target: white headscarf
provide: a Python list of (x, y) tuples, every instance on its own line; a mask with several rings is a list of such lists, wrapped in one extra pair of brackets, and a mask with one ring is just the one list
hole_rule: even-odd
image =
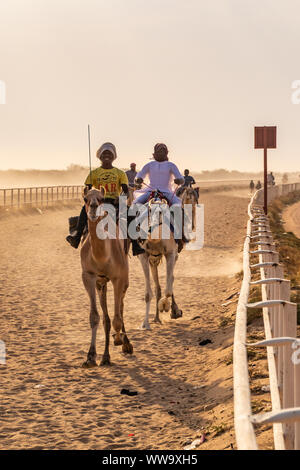
[(114, 161), (117, 157), (116, 149), (114, 145), (115, 144), (109, 143), (111, 142), (107, 142), (103, 144), (102, 144), (100, 148), (98, 150), (96, 154), (97, 158), (101, 159), (100, 158), (103, 152), (107, 150), (111, 152), (112, 153), (114, 157), (113, 159)]

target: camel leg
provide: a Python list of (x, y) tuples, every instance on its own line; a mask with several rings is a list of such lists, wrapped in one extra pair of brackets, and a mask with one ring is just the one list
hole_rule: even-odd
[(121, 281), (119, 280), (113, 281), (114, 295), (114, 305), (115, 307), (114, 312), (114, 316), (112, 324), (116, 334), (113, 334), (114, 340), (115, 346), (122, 345), (122, 349), (124, 353), (132, 354), (133, 350), (131, 343), (129, 341), (125, 331), (123, 319), (122, 305), (125, 294), (128, 287), (128, 282)]
[(158, 272), (158, 268), (157, 265), (151, 265), (151, 270), (153, 279), (155, 284), (156, 302), (156, 313), (155, 317), (154, 322), (159, 323), (161, 323), (161, 321), (159, 317), (159, 313), (160, 309), (159, 308), (159, 304), (161, 297), (161, 288), (159, 282)]
[(100, 303), (103, 313), (103, 326), (105, 334), (105, 347), (104, 351), (100, 365), (102, 366), (111, 364), (110, 361), (109, 346), (110, 336), (111, 322), (108, 314), (107, 303), (107, 283), (97, 286), (97, 287)]
[(124, 289), (123, 297), (121, 299), (121, 305), (120, 303), (121, 310), (122, 328), (122, 332), (121, 337), (123, 342), (122, 349), (123, 353), (128, 354), (132, 354), (133, 352), (133, 347), (128, 338), (126, 332), (125, 327), (123, 314), (124, 306), (124, 300), (125, 294), (127, 290), (128, 286), (128, 284), (127, 284)]
[(86, 289), (90, 299), (90, 325), (92, 330), (92, 334), (91, 343), (89, 351), (87, 355), (87, 361), (83, 363), (83, 367), (93, 367), (97, 365), (96, 362), (97, 355), (96, 352), (96, 336), (100, 318), (97, 310), (95, 289), (96, 285), (96, 276), (87, 272), (83, 272), (82, 277), (83, 283)]
[(170, 252), (165, 255), (166, 259), (166, 283), (165, 296), (161, 298), (158, 304), (158, 307), (161, 312), (163, 311), (168, 312), (170, 309), (170, 305), (169, 298), (171, 298), (173, 293), (173, 289), (174, 275), (173, 273), (176, 260), (176, 255), (175, 251), (171, 251), (173, 252)]
[(196, 206), (195, 208), (195, 203), (193, 203), (192, 208), (192, 231), (194, 231), (195, 227), (195, 222), (196, 216), (195, 212)]
[(172, 294), (171, 312), (171, 315), (170, 315), (172, 319), (176, 319), (182, 317), (183, 312), (179, 308), (175, 300), (174, 294)]
[(149, 263), (147, 254), (144, 253), (138, 256), (138, 257), (141, 263), (143, 270), (145, 278), (145, 293), (146, 311), (144, 320), (141, 326), (142, 329), (146, 329), (150, 330), (149, 317), (150, 306), (153, 295), (151, 288), (150, 278)]

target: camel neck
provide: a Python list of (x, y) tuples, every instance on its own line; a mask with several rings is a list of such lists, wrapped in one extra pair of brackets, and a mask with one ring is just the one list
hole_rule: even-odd
[(102, 240), (98, 237), (96, 232), (97, 224), (99, 222), (93, 222), (89, 220), (88, 221), (88, 226), (90, 235), (92, 251), (95, 257), (99, 259), (99, 256), (103, 257), (103, 255), (109, 255), (108, 251), (107, 240), (107, 239)]

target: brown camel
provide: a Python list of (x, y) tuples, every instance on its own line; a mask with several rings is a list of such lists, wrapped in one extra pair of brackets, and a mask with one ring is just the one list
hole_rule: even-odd
[(182, 200), (182, 206), (184, 207), (185, 204), (191, 204), (192, 206), (192, 230), (196, 229), (195, 228), (196, 212), (196, 206), (198, 202), (198, 199), (196, 191), (191, 187), (187, 186), (189, 187), (184, 187), (182, 193), (181, 192), (180, 197)]
[(110, 365), (109, 345), (111, 322), (108, 314), (107, 303), (107, 283), (111, 280), (114, 291), (114, 317), (112, 323), (115, 333), (113, 336), (115, 345), (122, 345), (122, 349), (124, 353), (132, 354), (133, 348), (126, 334), (124, 325), (123, 314), (123, 303), (125, 294), (128, 287), (128, 260), (124, 248), (123, 240), (118, 237), (118, 226), (116, 231), (117, 239), (112, 239), (108, 238), (100, 239), (97, 234), (97, 224), (105, 217), (109, 217), (106, 213), (99, 215), (104, 197), (104, 190), (91, 189), (84, 197), (88, 219), (88, 234), (82, 245), (81, 252), (82, 276), (83, 282), (90, 299), (90, 324), (92, 331), (91, 345), (87, 357), (87, 361), (82, 365), (85, 367), (91, 367), (96, 366), (97, 353), (96, 352), (96, 336), (100, 318), (97, 308), (96, 301), (96, 289), (98, 293), (103, 314), (103, 323), (105, 334), (105, 347), (102, 359), (100, 365)]
[[(170, 239), (162, 239), (162, 225), (160, 220), (155, 226), (151, 233), (150, 232), (145, 240), (140, 240), (139, 242), (145, 252), (138, 256), (142, 266), (145, 278), (145, 293), (146, 311), (144, 320), (141, 327), (143, 329), (150, 329), (149, 318), (149, 313), (151, 301), (153, 294), (151, 288), (149, 266), (150, 268), (155, 285), (156, 299), (156, 309), (155, 322), (161, 323), (159, 313), (164, 311), (167, 312), (171, 309), (171, 318), (176, 319), (182, 316), (182, 311), (177, 306), (173, 292), (174, 274), (175, 265), (178, 258), (178, 245), (176, 244), (172, 231), (170, 234)], [(161, 290), (158, 273), (158, 267), (164, 255), (166, 262), (166, 282), (165, 295), (161, 297)], [(159, 207), (163, 207), (163, 203), (158, 203)], [(171, 298), (171, 306), (169, 300)]]

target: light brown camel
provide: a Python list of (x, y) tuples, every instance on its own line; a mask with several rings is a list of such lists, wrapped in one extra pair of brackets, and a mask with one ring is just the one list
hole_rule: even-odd
[(96, 366), (96, 336), (100, 318), (97, 308), (96, 301), (96, 289), (99, 295), (100, 303), (103, 313), (103, 323), (105, 334), (105, 347), (101, 363), (101, 365), (110, 365), (109, 345), (111, 322), (108, 314), (107, 303), (107, 284), (110, 280), (113, 286), (114, 294), (114, 317), (112, 323), (115, 333), (113, 336), (115, 345), (122, 345), (122, 349), (124, 353), (132, 354), (133, 348), (127, 337), (125, 330), (123, 316), (123, 303), (125, 294), (128, 287), (128, 260), (124, 250), (124, 244), (123, 240), (118, 238), (118, 226), (116, 231), (117, 239), (111, 239), (110, 238), (100, 239), (97, 235), (97, 225), (103, 218), (107, 216), (107, 212), (99, 216), (104, 195), (104, 190), (91, 189), (84, 197), (88, 219), (88, 234), (82, 245), (81, 252), (82, 276), (83, 282), (90, 299), (90, 324), (92, 331), (91, 345), (87, 357), (87, 361), (82, 365), (85, 367), (91, 367)]
[(184, 207), (185, 204), (191, 204), (192, 206), (192, 230), (196, 229), (195, 228), (196, 214), (196, 206), (198, 202), (197, 192), (191, 187), (189, 185), (188, 187), (184, 187), (180, 195), (180, 197), (182, 200), (182, 206)]
[[(178, 258), (178, 245), (176, 244), (172, 231), (170, 234), (170, 239), (162, 239), (162, 226), (160, 221), (144, 241), (140, 239), (139, 244), (146, 251), (138, 256), (142, 266), (145, 278), (145, 293), (146, 311), (144, 320), (141, 326), (142, 329), (150, 329), (149, 318), (149, 313), (151, 301), (153, 296), (150, 279), (150, 268), (155, 285), (156, 301), (156, 309), (155, 322), (161, 323), (159, 313), (164, 311), (167, 312), (171, 309), (171, 318), (176, 319), (182, 316), (182, 312), (176, 304), (173, 292), (174, 274), (175, 265)], [(159, 281), (158, 267), (164, 255), (166, 262), (166, 282), (165, 295), (161, 297), (161, 289)], [(156, 203), (162, 208), (163, 203)], [(171, 298), (171, 306), (169, 300)]]

